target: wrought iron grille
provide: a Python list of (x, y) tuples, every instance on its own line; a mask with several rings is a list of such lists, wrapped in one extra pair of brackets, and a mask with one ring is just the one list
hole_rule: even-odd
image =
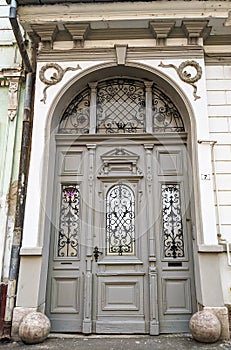
[(180, 188), (180, 184), (162, 184), (161, 188), (162, 194), (163, 220), (163, 234), (164, 256), (166, 258), (180, 258), (184, 257), (184, 244), (183, 229), (181, 209)]
[(119, 184), (114, 186), (108, 191), (106, 199), (106, 229), (107, 251), (107, 255), (135, 255), (135, 249), (134, 245), (135, 239), (135, 212), (134, 193), (127, 185)]
[(154, 85), (153, 88), (152, 100), (153, 120), (153, 132), (184, 132), (184, 126), (183, 121), (178, 110), (169, 97), (167, 96)]
[(79, 236), (79, 208), (80, 202), (79, 185), (62, 185), (62, 192), (60, 214), (59, 230), (58, 239), (58, 246), (57, 253), (58, 257), (78, 257), (78, 253), (79, 243), (78, 244)]
[(97, 94), (97, 133), (130, 133), (145, 132), (145, 87), (143, 83), (137, 81), (125, 79), (115, 79), (100, 83), (99, 82)]
[(67, 108), (64, 113), (60, 122), (58, 133), (65, 133), (73, 134), (77, 133), (84, 134), (89, 133), (89, 125), (90, 103), (90, 93), (89, 89), (86, 89), (73, 100)]
[[(96, 133), (145, 133), (146, 111), (145, 103), (146, 99), (145, 84), (142, 82), (130, 79), (117, 78), (105, 81), (99, 83), (97, 89), (96, 116)], [(154, 84), (152, 91), (152, 112), (153, 132), (182, 132), (185, 130), (182, 118), (177, 108), (170, 98)], [(90, 113), (90, 89), (87, 88), (73, 99), (69, 106), (66, 109), (61, 119), (58, 132), (68, 134), (82, 134), (89, 133)]]

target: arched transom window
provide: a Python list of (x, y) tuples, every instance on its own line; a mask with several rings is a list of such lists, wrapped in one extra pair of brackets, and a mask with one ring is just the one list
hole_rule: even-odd
[(183, 121), (177, 108), (171, 99), (153, 83), (124, 78), (115, 78), (97, 83), (92, 83), (74, 98), (66, 109), (61, 119), (58, 132), (66, 134), (84, 134), (88, 133), (93, 134), (97, 133), (102, 134), (141, 133), (164, 132), (181, 132), (185, 131)]

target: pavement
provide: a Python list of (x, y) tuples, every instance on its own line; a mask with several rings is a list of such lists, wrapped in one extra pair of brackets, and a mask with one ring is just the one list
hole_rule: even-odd
[(196, 341), (188, 334), (166, 335), (155, 336), (139, 335), (130, 335), (132, 336), (124, 335), (93, 335), (89, 336), (77, 335), (51, 334), (42, 344), (26, 345), (20, 341), (0, 342), (0, 350), (7, 350), (11, 349), (20, 350), (89, 350), (98, 350), (185, 350), (190, 349), (197, 350), (195, 349), (212, 350), (224, 350), (231, 349), (231, 340), (229, 341), (217, 342), (212, 344), (200, 343)]

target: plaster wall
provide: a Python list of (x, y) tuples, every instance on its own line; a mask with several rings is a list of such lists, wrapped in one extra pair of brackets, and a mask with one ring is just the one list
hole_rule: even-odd
[(211, 140), (215, 140), (217, 142), (214, 148), (214, 157), (216, 176), (216, 184), (218, 192), (218, 196), (216, 205), (218, 205), (218, 216), (217, 224), (221, 226), (219, 227), (222, 238), (231, 241), (231, 160), (231, 66), (208, 66), (206, 69), (206, 81), (208, 100), (209, 131)]
[[(206, 67), (206, 82), (208, 101), (209, 129), (210, 133), (210, 139), (216, 141), (214, 148), (214, 172), (213, 176), (214, 180), (214, 192), (216, 211), (217, 232), (221, 235), (221, 240), (231, 242), (231, 156), (231, 66), (226, 65), (216, 66), (210, 66)], [(227, 251), (222, 254), (220, 254), (219, 263), (223, 294), (225, 304), (231, 304), (231, 287), (230, 283), (231, 277), (231, 266), (228, 266)]]

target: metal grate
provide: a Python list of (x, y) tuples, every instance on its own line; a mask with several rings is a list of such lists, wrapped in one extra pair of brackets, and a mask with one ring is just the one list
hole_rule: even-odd
[(163, 219), (163, 234), (164, 256), (166, 258), (180, 258), (184, 257), (184, 248), (183, 229), (181, 209), (180, 188), (180, 184), (162, 184), (161, 187), (162, 197)]
[[(137, 133), (145, 133), (146, 117), (146, 108), (145, 104), (146, 98), (145, 86), (143, 82), (130, 79), (125, 79), (120, 78), (99, 82), (97, 89), (96, 116), (96, 133), (117, 134), (128, 133), (132, 134)], [(154, 84), (152, 91), (152, 116), (153, 132), (181, 132), (185, 131), (183, 121), (177, 108), (170, 98)], [(68, 134), (84, 134), (89, 133), (90, 113), (90, 88), (77, 95), (66, 109), (61, 119), (58, 132)]]
[(184, 124), (179, 112), (176, 107), (168, 96), (167, 96), (154, 85), (153, 88), (152, 108), (153, 114), (153, 132), (184, 132)]
[(79, 185), (62, 185), (62, 192), (60, 214), (59, 231), (58, 238), (58, 242), (57, 257), (78, 257), (78, 250), (79, 242), (78, 244), (79, 230), (79, 201), (80, 203), (79, 194)]
[(89, 133), (89, 125), (90, 103), (90, 93), (89, 89), (86, 89), (74, 99), (72, 101), (65, 111), (60, 122), (58, 133), (65, 133), (76, 134), (74, 133), (84, 134)]
[(132, 190), (126, 185), (122, 184), (119, 184), (114, 186), (108, 191), (106, 201), (106, 225), (107, 247), (107, 255), (134, 255), (135, 251), (134, 243), (135, 241), (135, 212), (134, 195)]
[(130, 133), (145, 132), (145, 88), (143, 83), (137, 81), (125, 79), (116, 79), (103, 82), (98, 85), (97, 100), (97, 133)]

